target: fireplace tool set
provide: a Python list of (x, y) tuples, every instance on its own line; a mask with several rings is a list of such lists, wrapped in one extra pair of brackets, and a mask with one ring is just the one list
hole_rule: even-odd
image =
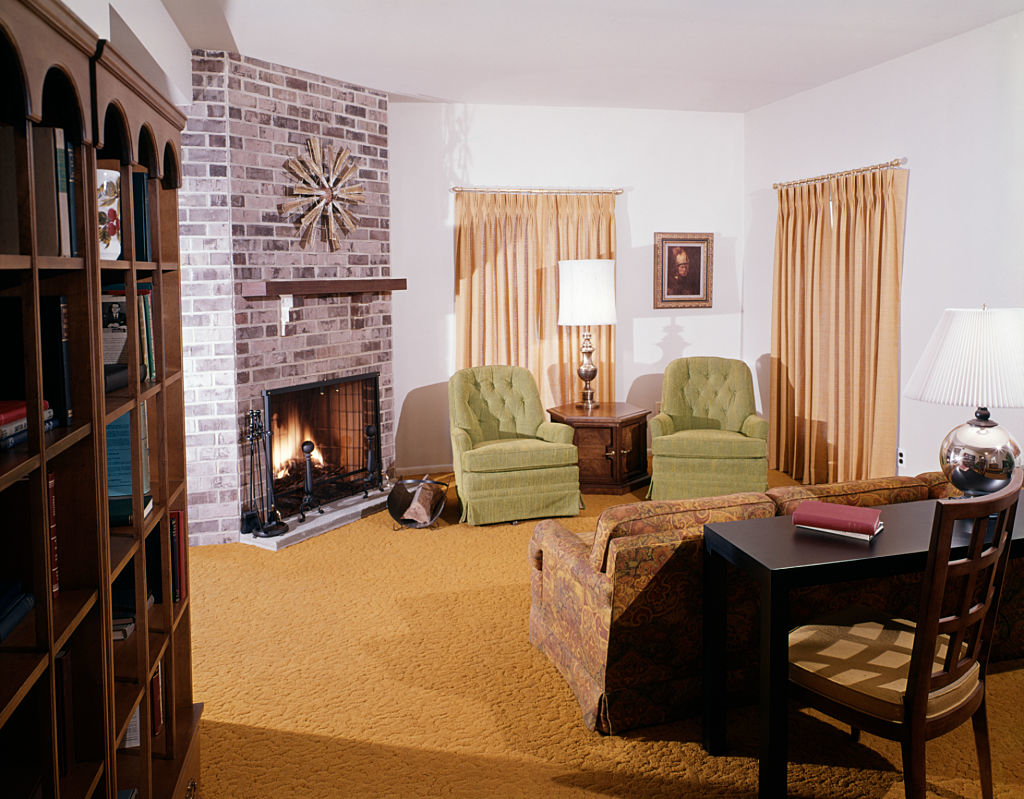
[(254, 409), (246, 412), (246, 428), (245, 439), (249, 447), (249, 489), (248, 508), (242, 512), (241, 534), (251, 534), (255, 537), (275, 537), (288, 531), (288, 525), (281, 520), (281, 516), (272, 503), (265, 511), (265, 488), (266, 484), (264, 460), (266, 449), (267, 432), (263, 424), (261, 410)]

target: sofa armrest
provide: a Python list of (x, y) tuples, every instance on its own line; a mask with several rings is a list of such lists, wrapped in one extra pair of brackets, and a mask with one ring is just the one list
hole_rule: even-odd
[(591, 566), (589, 560), (590, 549), (586, 543), (556, 520), (548, 519), (540, 522), (536, 525), (528, 547), (531, 567), (539, 572), (560, 570), (573, 579), (594, 598), (604, 604), (610, 603), (611, 593), (611, 579)]
[(568, 444), (573, 444), (574, 429), (570, 426), (563, 423), (553, 422), (542, 422), (537, 429), (536, 436), (540, 439), (551, 443)]
[(648, 427), (651, 433), (652, 439), (662, 436), (671, 434), (675, 432), (674, 423), (670, 416), (663, 412), (659, 412), (648, 421)]
[(939, 499), (963, 496), (962, 492), (951, 483), (941, 471), (933, 471), (919, 474), (915, 477), (928, 487), (928, 494), (929, 498)]
[(741, 426), (740, 433), (748, 437), (767, 440), (769, 431), (769, 423), (765, 418), (757, 414), (750, 414), (743, 422)]

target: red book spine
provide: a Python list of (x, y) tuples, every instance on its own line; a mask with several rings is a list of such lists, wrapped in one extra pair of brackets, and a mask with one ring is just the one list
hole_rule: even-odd
[(55, 474), (50, 470), (47, 475), (49, 538), (49, 554), (51, 574), (51, 587), (53, 595), (59, 594), (60, 587), (59, 582), (58, 555), (55, 487)]

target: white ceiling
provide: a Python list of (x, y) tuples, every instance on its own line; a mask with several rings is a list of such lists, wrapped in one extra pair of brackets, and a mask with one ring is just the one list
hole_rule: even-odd
[(162, 0), (192, 48), (227, 50), (392, 93), (393, 99), (527, 105), (619, 107), (738, 112), (747, 111), (878, 64), (1023, 10), (1024, 0), (283, 0)]

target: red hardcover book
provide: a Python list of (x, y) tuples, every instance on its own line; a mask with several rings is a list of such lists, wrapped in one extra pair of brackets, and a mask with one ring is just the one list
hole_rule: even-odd
[[(27, 414), (25, 400), (21, 399), (15, 399), (13, 400), (0, 400), (0, 424), (5, 424), (20, 419), (25, 418)], [(49, 408), (49, 403), (44, 400), (43, 405), (44, 410)]]
[(883, 528), (878, 509), (809, 500), (801, 503), (793, 513), (794, 525), (814, 530), (868, 540), (878, 534)]

